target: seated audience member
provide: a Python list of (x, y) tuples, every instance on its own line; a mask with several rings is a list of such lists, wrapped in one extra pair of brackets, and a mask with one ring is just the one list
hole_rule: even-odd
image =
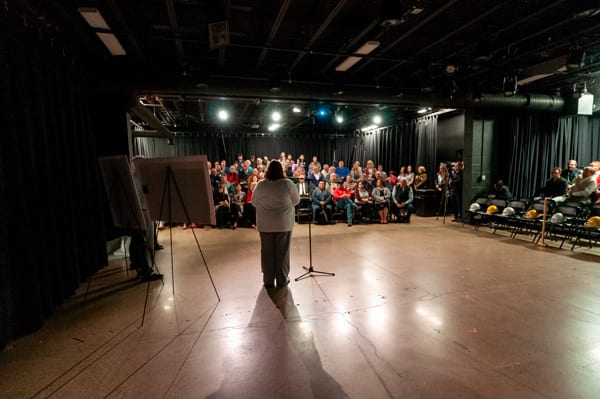
[(497, 198), (499, 199), (512, 200), (512, 195), (508, 187), (504, 183), (502, 179), (498, 179), (490, 188), (487, 198), (492, 199)]
[(383, 166), (382, 164), (378, 164), (377, 169), (378, 173), (379, 172), (382, 179), (387, 180), (387, 173), (384, 171)]
[(394, 186), (397, 184), (398, 180), (396, 172), (394, 170), (390, 170), (388, 173), (388, 180), (391, 185)]
[(552, 170), (550, 179), (546, 181), (543, 189), (543, 193), (544, 197), (549, 197), (558, 204), (565, 200), (568, 189), (568, 184), (566, 180), (561, 177), (561, 170), (558, 166), (552, 169)]
[(594, 177), (596, 180), (597, 187), (600, 187), (600, 161), (594, 161), (589, 164), (593, 169), (594, 171)]
[(338, 167), (335, 168), (335, 172), (341, 180), (345, 180), (346, 176), (350, 173), (349, 169), (344, 165), (344, 161), (342, 160), (341, 159), (338, 163)]
[(215, 168), (213, 168), (211, 169), (210, 180), (213, 192), (217, 190), (219, 183), (220, 185), (221, 179), (221, 175), (219, 175), (217, 169)]
[(398, 176), (398, 179), (407, 179), (408, 175), (407, 176), (406, 168), (405, 166), (401, 166), (400, 169)]
[(320, 162), (319, 163), (318, 158), (317, 156), (313, 156), (308, 168), (309, 172), (310, 171), (314, 170), (315, 165), (316, 166), (319, 168), (319, 172), (321, 170), (322, 166)]
[(575, 160), (569, 160), (568, 162), (567, 169), (563, 170), (561, 174), (561, 178), (562, 176), (567, 182), (570, 189), (574, 183), (576, 179), (582, 175), (582, 170), (578, 168), (577, 167), (577, 161)]
[(297, 207), (304, 208), (308, 208), (311, 202), (311, 185), (305, 181), (305, 176), (299, 174), (298, 178), (298, 182), (296, 184), (300, 197), (300, 201)]
[(413, 187), (414, 182), (415, 178), (415, 174), (412, 168), (412, 165), (408, 165), (406, 168), (406, 175), (405, 179), (407, 180), (407, 185), (411, 187)]
[(316, 188), (318, 185), (319, 181), (325, 180), (324, 176), (323, 176), (321, 171), (320, 171), (318, 166), (314, 165), (313, 168), (312, 172), (310, 175), (310, 180), (312, 187), (312, 188)]
[(597, 186), (594, 177), (594, 170), (591, 166), (586, 166), (583, 170), (582, 176), (578, 177), (568, 192), (567, 197), (568, 200), (579, 202), (583, 205), (587, 205), (591, 203), (592, 195), (595, 191)]
[(293, 176), (293, 171), (292, 171), (294, 164), (293, 160), (289, 159), (288, 161), (287, 159), (287, 167), (284, 168), (285, 177), (290, 178)]
[(342, 184), (338, 181), (338, 177), (336, 173), (330, 173), (330, 179), (328, 183), (326, 184), (326, 188), (333, 196), (333, 191), (336, 189), (339, 184)]
[(219, 186), (217, 191), (213, 193), (213, 200), (215, 207), (216, 219), (217, 227), (227, 226), (231, 226), (231, 222), (230, 203), (229, 197), (226, 191), (225, 185), (223, 184)]
[(426, 172), (426, 168), (423, 166), (419, 166), (417, 175), (415, 176), (414, 183), (414, 188), (415, 190), (426, 189), (427, 179), (428, 181), (428, 176)]
[(372, 160), (368, 160), (366, 163), (365, 169), (364, 167), (363, 169), (363, 173), (367, 173), (367, 175), (374, 176), (376, 171), (376, 169)]
[(228, 181), (234, 185), (239, 183), (239, 175), (236, 164), (232, 164), (229, 168), (229, 170), (227, 174), (226, 175)]
[(348, 227), (352, 226), (353, 215), (353, 211), (356, 206), (352, 199), (352, 191), (346, 188), (345, 188), (343, 184), (339, 184), (333, 193), (334, 201), (337, 209), (344, 209), (346, 212), (347, 223)]
[(366, 189), (370, 192), (371, 192), (374, 187), (376, 183), (375, 179), (371, 176), (365, 173), (363, 173), (362, 177), (362, 181)]
[(222, 176), (219, 186), (223, 185), (225, 188), (225, 190), (229, 197), (233, 196), (235, 193), (235, 185), (230, 182), (227, 178), (226, 176)]
[(380, 179), (378, 179), (375, 187), (372, 192), (373, 202), (379, 214), (380, 218), (380, 223), (387, 224), (388, 213), (389, 209), (389, 202), (391, 197), (391, 193), (389, 189), (384, 186), (384, 182)]
[(329, 191), (325, 189), (325, 181), (319, 181), (318, 186), (313, 190), (311, 195), (311, 199), (313, 214), (313, 221), (316, 222), (319, 220), (317, 216), (322, 212), (325, 212), (324, 217), (324, 222), (331, 220), (332, 206), (333, 199), (332, 195)]
[(356, 181), (355, 183), (350, 175), (349, 174), (346, 178), (346, 179), (343, 184), (344, 187), (352, 192), (356, 189)]
[(397, 185), (393, 189), (391, 199), (392, 197), (392, 207), (391, 211), (399, 220), (404, 219), (408, 224), (410, 221), (410, 216), (414, 213), (413, 196), (413, 190), (408, 184), (407, 179), (400, 179)]
[(245, 160), (247, 161), (243, 161), (241, 165), (243, 165), (238, 169), (239, 179), (239, 183), (243, 185), (247, 184), (245, 182), (247, 178), (251, 175), (253, 168), (252, 168), (250, 160)]
[(360, 166), (360, 162), (356, 161), (353, 165), (349, 175), (354, 182), (356, 183), (361, 180), (362, 176), (362, 169)]
[(354, 199), (355, 203), (363, 218), (368, 218), (371, 222), (374, 218), (374, 209), (373, 200), (369, 192), (366, 188), (363, 181), (359, 181), (354, 195)]
[(233, 228), (235, 229), (237, 227), (238, 223), (243, 221), (243, 217), (244, 207), (247, 195), (242, 189), (241, 183), (235, 186), (235, 194), (231, 198), (231, 213), (234, 220)]
[(321, 175), (324, 181), (327, 182), (329, 181), (329, 176), (330, 172), (329, 171), (330, 168), (328, 164), (324, 164), (322, 169), (321, 171)]
[(303, 166), (298, 166), (294, 172), (293, 175), (294, 178), (298, 178), (300, 176), (305, 176), (306, 174)]

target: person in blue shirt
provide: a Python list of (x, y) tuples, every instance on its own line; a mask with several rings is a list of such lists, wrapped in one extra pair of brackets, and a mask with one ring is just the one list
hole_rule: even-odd
[(342, 181), (344, 181), (349, 174), (350, 172), (348, 168), (344, 165), (344, 161), (340, 160), (338, 163), (338, 167), (335, 168), (336, 173), (338, 177)]

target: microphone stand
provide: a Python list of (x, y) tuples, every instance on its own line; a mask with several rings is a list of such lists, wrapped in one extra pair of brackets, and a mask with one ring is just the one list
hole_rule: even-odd
[(309, 240), (309, 266), (301, 266), (307, 271), (295, 279), (295, 281), (298, 281), (308, 277), (314, 277), (313, 273), (317, 275), (335, 276), (335, 273), (326, 272), (322, 271), (315, 270), (312, 263), (312, 242), (311, 233), (312, 217), (312, 213), (309, 219), (308, 228), (309, 236), (308, 234)]

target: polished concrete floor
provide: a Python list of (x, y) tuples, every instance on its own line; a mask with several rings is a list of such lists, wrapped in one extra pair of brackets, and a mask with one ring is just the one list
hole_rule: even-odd
[[(267, 292), (261, 285), (259, 236), (255, 230), (173, 229), (174, 281), (171, 274), (169, 230), (161, 232), (160, 240), (166, 249), (157, 253), (157, 263), (166, 280), (151, 282), (144, 324), (140, 327), (147, 285), (133, 281), (135, 273), (127, 273), (123, 259), (115, 259), (92, 279), (88, 292), (85, 284), (70, 302), (57, 310), (40, 331), (13, 342), (0, 355), (0, 398), (313, 398), (599, 398), (600, 390), (600, 250), (579, 248), (574, 251), (535, 245), (525, 238), (514, 240), (483, 228), (476, 232), (469, 226), (415, 217), (412, 224), (312, 226), (313, 265), (316, 269), (335, 273), (335, 277), (316, 276), (293, 282), (309, 262), (308, 225), (296, 225), (292, 242), (292, 283), (286, 288)], [(220, 298), (219, 303), (193, 235), (195, 233)]]

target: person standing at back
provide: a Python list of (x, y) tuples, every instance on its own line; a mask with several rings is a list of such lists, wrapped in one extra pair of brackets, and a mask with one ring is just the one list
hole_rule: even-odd
[(291, 237), (294, 224), (295, 206), (300, 202), (300, 196), (298, 190), (293, 182), (285, 177), (282, 166), (280, 162), (270, 162), (265, 173), (265, 178), (256, 185), (252, 195), (252, 202), (256, 210), (256, 226), (261, 238), (261, 267), (263, 275), (263, 283), (266, 288), (272, 288), (276, 280), (277, 287), (281, 288), (289, 285), (290, 257), (290, 249)]

